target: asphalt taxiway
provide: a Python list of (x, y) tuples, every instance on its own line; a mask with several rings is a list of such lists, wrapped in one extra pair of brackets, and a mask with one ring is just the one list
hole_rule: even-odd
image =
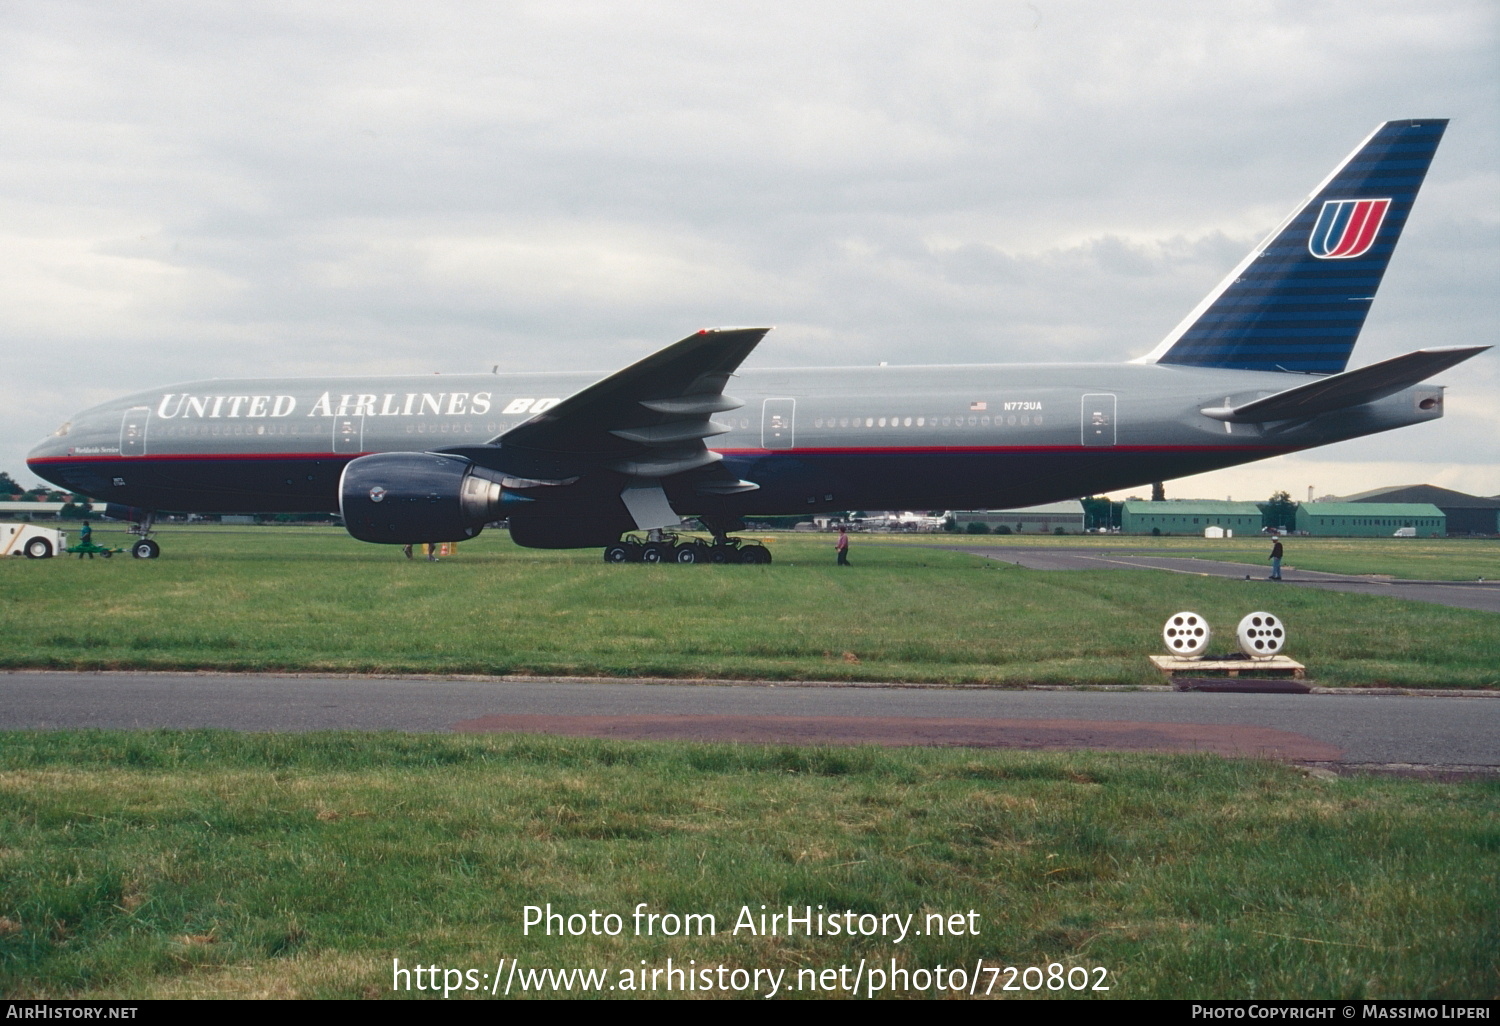
[(760, 743), (928, 745), (1012, 748), (1084, 748), (1203, 752), (1332, 764), (1500, 768), (1500, 697), (1242, 694), (1147, 691), (953, 689), (897, 687), (807, 687), (767, 684), (674, 684), (538, 679), (367, 678), (231, 674), (18, 671), (0, 674), (0, 729), (152, 728), (215, 728), (241, 731), (384, 730), (426, 732), (539, 732), (625, 739), (729, 740)]

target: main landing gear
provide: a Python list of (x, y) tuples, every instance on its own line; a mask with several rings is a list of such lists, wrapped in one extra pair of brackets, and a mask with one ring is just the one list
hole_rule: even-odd
[(695, 538), (684, 538), (654, 529), (643, 538), (638, 535), (627, 535), (621, 541), (605, 547), (603, 551), (604, 561), (612, 563), (638, 562), (691, 564), (696, 563), (745, 564), (762, 565), (772, 563), (771, 552), (761, 544), (744, 542), (737, 538), (718, 536), (711, 542)]

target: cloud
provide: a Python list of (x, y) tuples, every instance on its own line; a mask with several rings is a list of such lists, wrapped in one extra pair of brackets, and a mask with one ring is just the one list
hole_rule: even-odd
[[(701, 325), (774, 322), (780, 329), (754, 358), (761, 365), (1123, 359), (1146, 351), (1378, 121), (1405, 115), (1456, 118), (1355, 357), (1362, 363), (1422, 345), (1485, 341), (1493, 335), (1500, 254), (1500, 113), (1495, 94), (1497, 11), (1485, 0), (1209, 4), (1153, 0), (1118, 7), (1038, 2), (824, 3), (317, 4), (145, 3), (110, 7), (62, 1), (12, 9), (0, 45), (0, 261), (0, 345), (27, 354), (0, 384), (0, 468), (16, 473), (29, 443), (93, 398), (177, 379), (267, 372), (470, 370), (621, 366)], [(1480, 357), (1456, 382), (1449, 409), (1500, 408), (1500, 382)], [(1386, 444), (1420, 463), (1432, 444), (1397, 433)]]

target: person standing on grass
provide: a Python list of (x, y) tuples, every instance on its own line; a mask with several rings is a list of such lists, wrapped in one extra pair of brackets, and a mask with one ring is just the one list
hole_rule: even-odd
[(839, 536), (836, 542), (837, 560), (837, 565), (842, 566), (850, 566), (847, 556), (849, 545), (849, 541), (846, 528), (841, 526), (839, 529)]
[(1278, 581), (1282, 580), (1281, 571), (1281, 565), (1284, 549), (1279, 536), (1274, 539), (1273, 547), (1270, 554), (1271, 570), (1269, 579)]

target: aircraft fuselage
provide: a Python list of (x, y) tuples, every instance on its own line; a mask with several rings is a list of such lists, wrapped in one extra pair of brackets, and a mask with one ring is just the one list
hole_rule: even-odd
[[(768, 515), (853, 509), (1005, 508), (1142, 485), (1440, 418), (1442, 387), (1419, 385), (1364, 405), (1298, 420), (1258, 424), (1224, 423), (1199, 411), (1251, 401), (1287, 388), (1287, 374), (1154, 364), (1060, 364), (740, 370), (725, 390), (745, 405), (712, 416), (726, 431), (706, 441), (731, 473), (760, 487), (732, 496), (673, 495), (678, 512)], [(599, 375), (572, 373), (355, 378), (207, 380), (140, 392), (83, 412), (30, 453), (32, 470), (64, 487), (101, 500), (161, 511), (206, 513), (337, 512), (339, 476), (347, 462), (369, 453), (430, 451), (485, 444), (597, 380)]]

